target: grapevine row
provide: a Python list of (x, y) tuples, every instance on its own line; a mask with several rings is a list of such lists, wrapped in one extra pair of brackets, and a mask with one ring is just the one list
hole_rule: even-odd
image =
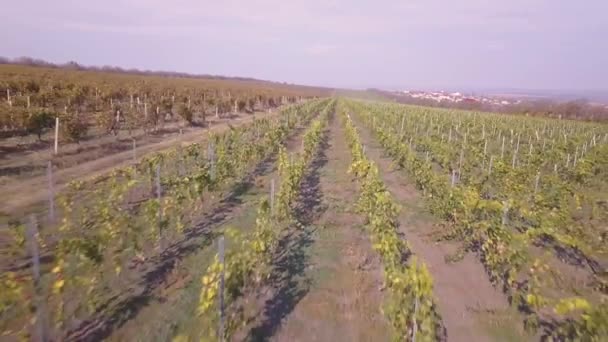
[[(71, 184), (69, 190), (59, 195), (59, 219), (57, 224), (44, 227), (37, 236), (41, 250), (51, 257), (50, 269), (43, 274), (40, 293), (48, 304), (51, 329), (60, 335), (74, 327), (74, 323), (91, 315), (118, 294), (111, 288), (129, 286), (129, 272), (156, 255), (161, 255), (169, 246), (186, 238), (186, 229), (201, 212), (212, 195), (237, 180), (261, 160), (278, 149), (287, 134), (300, 121), (306, 121), (326, 105), (326, 101), (316, 101), (287, 109), (278, 120), (260, 119), (247, 126), (233, 129), (223, 134), (215, 134), (210, 137), (206, 155), (203, 147), (197, 144), (177, 148), (145, 158), (138, 165), (116, 169), (111, 175), (100, 177), (90, 182), (78, 182)], [(22, 272), (5, 272), (2, 278), (2, 331), (13, 325), (15, 317), (28, 316), (28, 306), (22, 302), (34, 293), (30, 277)], [(11, 229), (15, 236), (14, 257), (24, 257), (24, 224), (18, 224)], [(19, 332), (27, 336), (27, 324)]]
[(165, 78), (76, 71), (59, 71), (50, 69), (0, 65), (2, 100), (0, 104), (0, 131), (4, 135), (22, 134), (26, 132), (40, 134), (53, 125), (55, 117), (61, 117), (63, 138), (70, 140), (78, 140), (83, 137), (90, 126), (95, 126), (106, 133), (121, 128), (150, 130), (159, 128), (168, 116), (173, 122), (175, 114), (190, 124), (194, 123), (195, 114), (201, 116), (204, 125), (206, 115), (221, 115), (232, 112), (251, 112), (276, 107), (281, 104), (294, 103), (301, 99), (323, 95), (318, 89), (293, 86), (281, 86), (269, 83), (214, 80), (202, 80), (178, 78), (170, 79)]
[(278, 170), (280, 179), (280, 185), (275, 208), (270, 205), (274, 200), (263, 200), (258, 209), (255, 228), (251, 234), (244, 234), (232, 228), (224, 232), (231, 242), (222, 265), (218, 254), (201, 279), (203, 286), (198, 311), (205, 324), (203, 330), (196, 340), (217, 340), (220, 311), (218, 299), (220, 292), (220, 277), (223, 270), (225, 278), (223, 292), (224, 299), (222, 311), (226, 313), (224, 326), (224, 331), (220, 332), (227, 341), (243, 321), (235, 302), (244, 288), (258, 286), (267, 280), (271, 270), (272, 256), (276, 251), (279, 237), (283, 231), (294, 224), (293, 212), (307, 166), (311, 163), (322, 137), (329, 113), (333, 110), (333, 103), (329, 103), (322, 112), (320, 118), (314, 121), (303, 137), (303, 150), (290, 157), (282, 147), (279, 152)]
[[(521, 158), (519, 165), (513, 162), (509, 165), (499, 159), (490, 164), (487, 158), (483, 161), (488, 149), (483, 138), (474, 140), (475, 126), (469, 131), (464, 130), (456, 154), (450, 143), (458, 136), (455, 130), (438, 144), (439, 136), (428, 131), (436, 129), (432, 124), (420, 131), (414, 123), (425, 119), (411, 112), (399, 113), (405, 109), (372, 104), (350, 103), (351, 107), (363, 118), (383, 146), (401, 167), (405, 168), (425, 194), (432, 211), (450, 222), (452, 227), (445, 237), (457, 237), (465, 241), (468, 248), (478, 251), (493, 280), (501, 282), (515, 305), (527, 307), (531, 313), (527, 318), (528, 325), (535, 328), (540, 321), (556, 316), (563, 319), (560, 328), (546, 333), (558, 336), (576, 336), (580, 338), (597, 338), (606, 325), (606, 302), (601, 293), (587, 294), (587, 300), (579, 294), (558, 293), (548, 294), (547, 289), (559, 289), (546, 258), (531, 255), (530, 248), (544, 236), (549, 236), (559, 243), (587, 252), (578, 232), (566, 230), (562, 223), (573, 223), (568, 203), (573, 196), (568, 174), (574, 172), (581, 174), (580, 170), (601, 163), (605, 146), (592, 138), (585, 154), (578, 155), (578, 166), (561, 174), (551, 174), (543, 176), (543, 184), (532, 191), (525, 184), (527, 176), (543, 166), (542, 158), (536, 153)], [(581, 183), (593, 180), (597, 173), (589, 172), (578, 178)], [(589, 133), (575, 126), (570, 132), (578, 131), (584, 137), (593, 137), (596, 133)], [(451, 118), (437, 115), (432, 117), (437, 122)], [(406, 120), (415, 127), (408, 131)], [(485, 135), (482, 125), (481, 138)], [(491, 167), (492, 172), (483, 172)], [(484, 124), (482, 115), (478, 119)], [(516, 156), (516, 150), (510, 153)]]
[(432, 278), (424, 263), (419, 264), (415, 258), (407, 264), (407, 259), (410, 253), (408, 245), (398, 234), (398, 209), (384, 183), (380, 178), (376, 164), (366, 157), (357, 130), (352, 122), (349, 114), (343, 109), (342, 118), (352, 156), (352, 162), (349, 172), (354, 174), (359, 182), (361, 191), (357, 204), (358, 210), (366, 216), (367, 226), (370, 232), (373, 247), (380, 255), (383, 263), (385, 283), (389, 293), (388, 304), (385, 312), (395, 332), (394, 341), (434, 341), (438, 339), (439, 318), (434, 309)]

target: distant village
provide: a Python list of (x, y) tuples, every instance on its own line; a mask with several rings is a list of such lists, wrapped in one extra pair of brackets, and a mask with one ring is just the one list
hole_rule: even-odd
[(482, 104), (496, 106), (506, 106), (521, 103), (521, 100), (510, 99), (473, 95), (468, 95), (458, 92), (447, 92), (443, 91), (433, 92), (421, 91), (406, 90), (395, 92), (395, 95), (406, 96), (416, 99), (425, 100), (431, 100), (439, 103), (444, 102), (479, 104)]
[(416, 105), (496, 112), (503, 113), (523, 114), (537, 116), (545, 116), (557, 118), (608, 121), (608, 105), (604, 103), (598, 103), (590, 102), (584, 99), (564, 100), (540, 96), (521, 94), (506, 94), (482, 95), (469, 93), (440, 91), (403, 90), (395, 91), (386, 91), (374, 89), (367, 89), (397, 102)]

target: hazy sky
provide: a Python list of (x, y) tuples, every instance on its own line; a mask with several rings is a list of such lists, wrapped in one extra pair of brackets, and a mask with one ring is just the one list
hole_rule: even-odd
[(461, 87), (472, 88), (507, 87), (553, 89), (608, 89), (608, 0), (461, 0), (377, 0), (373, 1), (351, 0), (106, 0), (102, 1), (74, 0), (0, 0), (0, 54), (8, 57), (29, 56), (59, 62), (74, 60), (87, 65), (104, 65), (252, 77), (307, 84), (352, 87)]

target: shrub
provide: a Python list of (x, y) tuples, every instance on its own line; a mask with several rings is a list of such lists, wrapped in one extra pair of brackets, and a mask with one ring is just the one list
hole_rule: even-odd
[(33, 111), (28, 118), (27, 125), (27, 129), (29, 133), (33, 133), (37, 135), (39, 141), (41, 140), (41, 136), (46, 128), (47, 129), (54, 127), (55, 118), (56, 114), (46, 111)]
[(64, 114), (60, 119), (60, 130), (63, 138), (69, 141), (78, 142), (87, 134), (88, 129), (88, 125), (85, 120), (83, 116), (78, 113), (73, 113), (71, 114)]
[(193, 122), (193, 111), (184, 104), (181, 104), (178, 109), (178, 115), (179, 115), (186, 121), (190, 124), (194, 123)]

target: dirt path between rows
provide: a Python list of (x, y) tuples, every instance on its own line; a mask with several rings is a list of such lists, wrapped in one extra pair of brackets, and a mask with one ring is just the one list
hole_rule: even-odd
[(301, 196), (296, 215), (300, 228), (294, 228), (282, 241), (281, 249), (286, 252), (278, 259), (271, 288), (262, 305), (260, 318), (255, 325), (249, 327), (245, 340), (256, 341), (262, 340), (281, 341), (388, 341), (390, 334), (390, 327), (381, 312), (382, 300), (382, 267), (364, 230), (362, 216), (355, 213), (354, 206), (358, 191), (356, 183), (347, 173), (350, 162), (349, 151), (341, 126), (337, 119), (332, 119), (325, 133), (326, 139), (321, 144), (318, 154), (308, 171), (303, 183)]
[[(48, 178), (44, 175), (6, 185), (0, 189), (3, 195), (3, 199), (0, 203), (0, 215), (4, 214), (14, 218), (48, 199)], [(76, 166), (56, 171), (53, 176), (55, 184), (54, 188), (55, 192), (61, 191), (70, 182), (76, 180), (83, 180), (107, 173), (117, 167), (129, 165), (132, 161), (132, 151), (126, 151), (80, 164)], [(248, 116), (240, 117), (225, 123), (220, 123), (205, 130), (199, 130), (179, 135), (171, 139), (137, 148), (137, 155), (138, 159), (147, 154), (164, 150), (178, 144), (187, 145), (204, 140), (210, 132), (220, 132), (226, 130), (230, 126), (238, 127), (254, 120), (253, 114)], [(254, 118), (268, 117), (275, 114), (262, 113)]]
[[(83, 137), (80, 142), (67, 142), (61, 141), (59, 147), (59, 154), (53, 155), (53, 130), (49, 131), (44, 140), (27, 143), (14, 142), (14, 138), (0, 139), (0, 187), (18, 181), (31, 178), (45, 174), (48, 160), (53, 159), (53, 167), (57, 170), (72, 167), (79, 164), (132, 149), (134, 139), (138, 147), (155, 144), (165, 140), (177, 137), (180, 133), (189, 133), (195, 131), (203, 131), (207, 129), (199, 126), (185, 126), (183, 122), (169, 122), (164, 124), (155, 132), (145, 133), (143, 129), (123, 130), (118, 131), (116, 135), (100, 130), (92, 136)], [(207, 121), (207, 127), (226, 122), (229, 118), (213, 118)]]
[(403, 170), (396, 170), (392, 160), (372, 136), (370, 131), (358, 123), (361, 139), (366, 148), (366, 155), (378, 165), (383, 180), (393, 196), (402, 207), (399, 218), (400, 227), (413, 251), (428, 267), (434, 281), (434, 293), (441, 318), (446, 329), (448, 341), (495, 341), (505, 332), (501, 329), (518, 329), (511, 326), (501, 327), (501, 317), (510, 315), (509, 305), (504, 295), (492, 286), (484, 269), (474, 255), (468, 254), (462, 260), (452, 263), (447, 263), (446, 258), (454, 253), (457, 247), (451, 243), (434, 241), (430, 236), (436, 228), (437, 219), (433, 218), (424, 207), (424, 200), (415, 187), (413, 182), (408, 179)]

